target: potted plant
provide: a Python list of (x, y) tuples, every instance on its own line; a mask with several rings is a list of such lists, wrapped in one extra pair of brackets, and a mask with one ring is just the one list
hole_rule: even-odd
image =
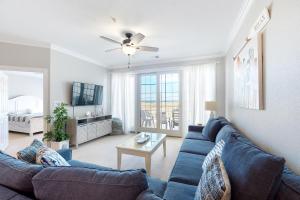
[(46, 141), (48, 146), (53, 149), (56, 150), (62, 149), (69, 148), (69, 135), (66, 131), (66, 126), (69, 116), (68, 118), (68, 113), (66, 108), (66, 104), (62, 103), (55, 108), (53, 112), (53, 116), (47, 116), (46, 119), (48, 125), (47, 126), (47, 133), (44, 134), (43, 141)]

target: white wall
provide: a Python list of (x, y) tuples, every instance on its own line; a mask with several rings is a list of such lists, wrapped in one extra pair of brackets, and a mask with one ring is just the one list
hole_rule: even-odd
[[(51, 56), (50, 79), (50, 105), (52, 109), (56, 101), (57, 102), (63, 102), (69, 104), (71, 103), (71, 86), (74, 81), (96, 84), (104, 86), (103, 101), (103, 107), (105, 114), (110, 114), (110, 74), (108, 70), (100, 66), (79, 59), (69, 55), (64, 54), (55, 50), (51, 50)], [(81, 106), (79, 107), (75, 107), (75, 116), (82, 116), (88, 111), (95, 112), (95, 106)], [(72, 110), (69, 105), (69, 113), (72, 117)]]
[(259, 0), (255, 1), (246, 18), (226, 57), (226, 109), (227, 117), (231, 120), (252, 140), (258, 145), (264, 149), (277, 155), (282, 156), (287, 160), (287, 165), (300, 174), (300, 122), (300, 46), (300, 39), (299, 35), (300, 31), (300, 0), (274, 0), (271, 7), (271, 20), (264, 32), (263, 39), (263, 74), (265, 110), (249, 110), (240, 108), (234, 104), (233, 98), (234, 96), (233, 92), (234, 88), (233, 81), (233, 56), (247, 36), (251, 27), (254, 23), (265, 6), (271, 2), (267, 0)]
[(43, 97), (43, 81), (42, 74), (39, 76), (32, 74), (32, 72), (10, 72), (2, 71), (7, 75), (8, 79), (8, 98), (10, 99), (18, 96), (25, 95), (39, 97), (42, 101)]
[(25, 45), (0, 42), (0, 70), (26, 71), (33, 72), (38, 72), (43, 73), (43, 78), (44, 86), (43, 90), (44, 108), (44, 113), (47, 114), (49, 113), (49, 79), (50, 57), (50, 48), (31, 46)]

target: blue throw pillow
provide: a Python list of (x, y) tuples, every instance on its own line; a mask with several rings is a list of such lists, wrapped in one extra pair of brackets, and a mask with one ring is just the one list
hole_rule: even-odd
[(36, 162), (36, 155), (39, 149), (43, 147), (44, 147), (44, 145), (42, 141), (35, 139), (34, 139), (30, 146), (29, 146), (18, 152), (17, 153), (18, 160), (19, 159), (29, 163), (35, 164)]
[(233, 135), (226, 143), (223, 149), (222, 155), (222, 159), (229, 177), (232, 188), (232, 200), (238, 200), (261, 199), (267, 200), (268, 199), (273, 199), (277, 192), (280, 182), (285, 161), (284, 159), (265, 152), (261, 150), (255, 146), (245, 142), (237, 137)]
[(223, 126), (224, 125), (220, 120), (214, 119), (213, 118), (209, 120), (203, 129), (202, 133), (205, 137), (209, 138), (210, 141), (215, 142), (216, 137), (218, 133)]
[(127, 200), (132, 200), (137, 198), (140, 193), (148, 189), (148, 185), (146, 176), (144, 172), (140, 170), (122, 171), (105, 171), (93, 169), (66, 167), (50, 167), (43, 170), (33, 178), (32, 182), (34, 187), (34, 192), (37, 199), (50, 200), (64, 199), (81, 200), (85, 199), (94, 200), (120, 200), (118, 199)]

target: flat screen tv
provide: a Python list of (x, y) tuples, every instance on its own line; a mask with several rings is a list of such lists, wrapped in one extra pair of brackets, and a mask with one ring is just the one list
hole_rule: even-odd
[(97, 105), (102, 105), (103, 93), (103, 86), (99, 85), (84, 83), (77, 82), (73, 82), (72, 91), (72, 103), (71, 101), (72, 106), (78, 106)]

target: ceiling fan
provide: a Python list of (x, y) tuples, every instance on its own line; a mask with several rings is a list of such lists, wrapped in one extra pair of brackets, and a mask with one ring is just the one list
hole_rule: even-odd
[(126, 39), (125, 39), (121, 42), (119, 42), (115, 40), (104, 36), (101, 36), (99, 37), (107, 41), (117, 44), (119, 44), (121, 47), (110, 49), (109, 49), (104, 52), (109, 52), (117, 50), (122, 50), (122, 52), (130, 57), (132, 55), (139, 51), (158, 52), (159, 50), (159, 48), (155, 47), (145, 46), (141, 46), (137, 45), (146, 37), (143, 34), (139, 33), (133, 35), (132, 33), (129, 32), (125, 33)]

